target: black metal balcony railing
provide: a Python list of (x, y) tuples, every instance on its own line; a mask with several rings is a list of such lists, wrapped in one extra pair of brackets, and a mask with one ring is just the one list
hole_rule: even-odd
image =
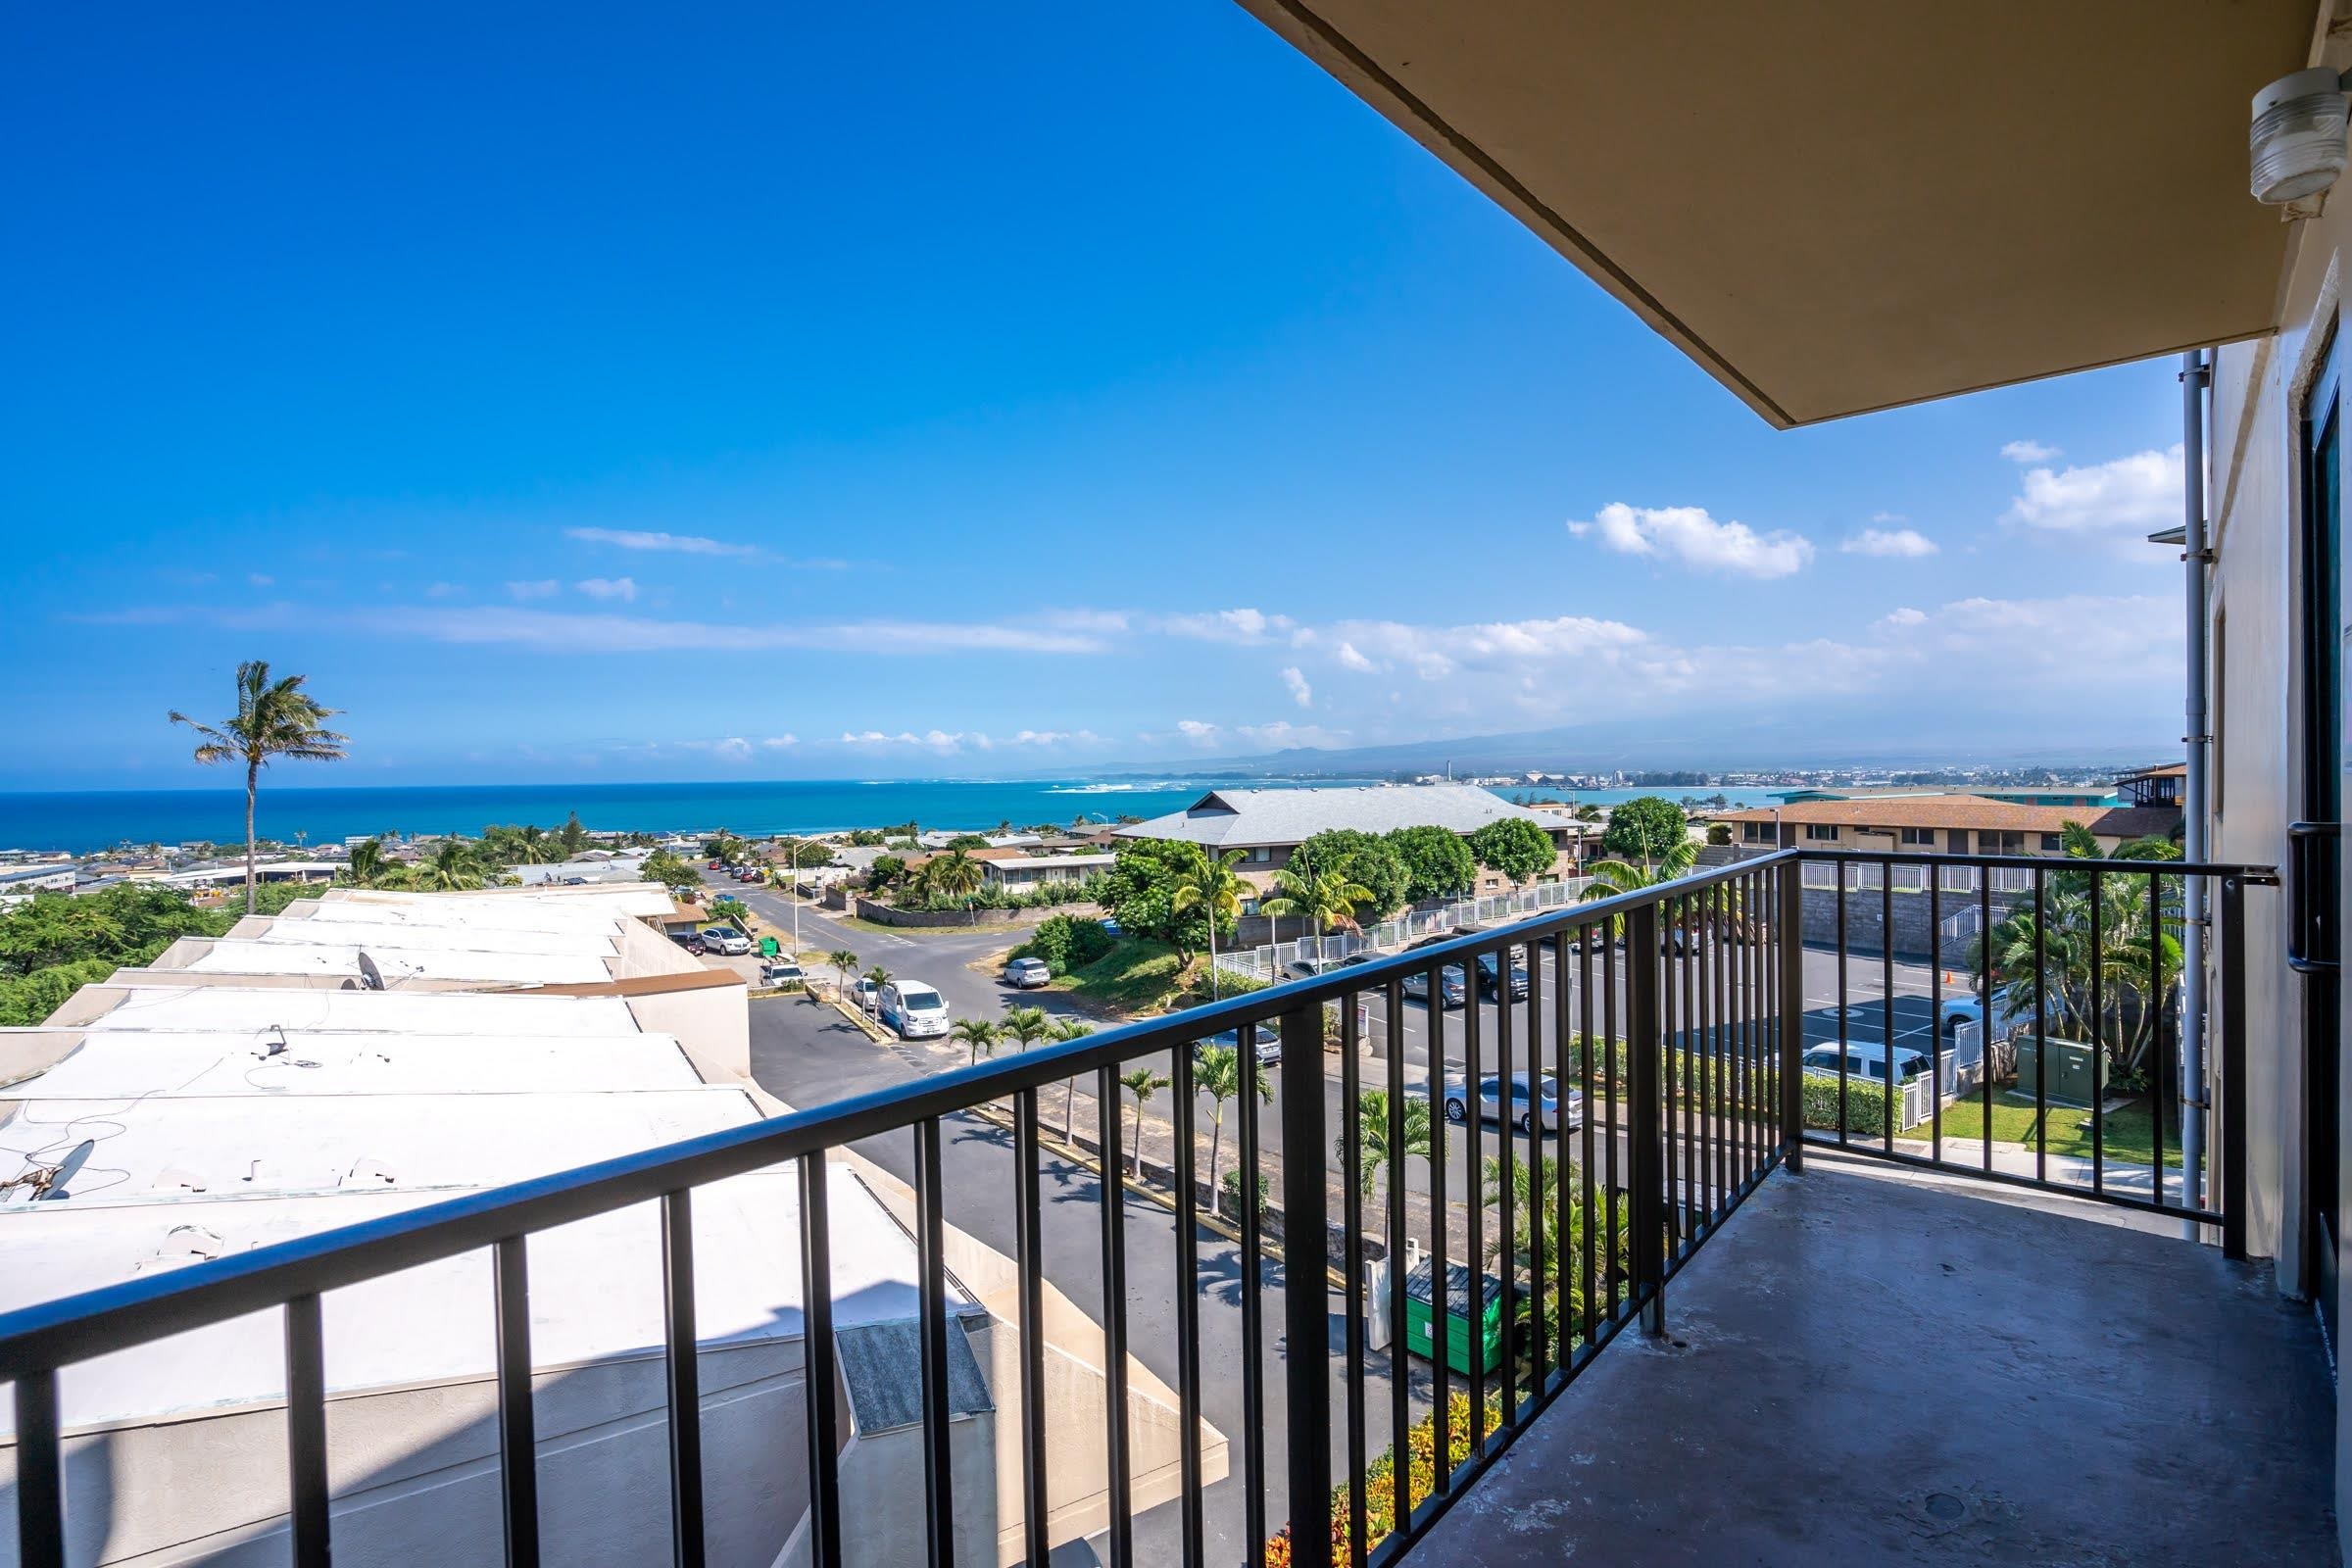
[[(1282, 1239), (1270, 1249), (1259, 1203), (1241, 1202), (1241, 1355), (1218, 1371), (1241, 1381), (1243, 1556), (1266, 1560), (1270, 1513), (1287, 1517), (1290, 1563), (1395, 1561), (1629, 1323), (1662, 1329), (1667, 1284), (1776, 1164), (1799, 1165), (1808, 1132), (1851, 1150), (2218, 1224), (2230, 1251), (2243, 1254), (2242, 890), (2275, 880), (2266, 869), (2162, 863), (1788, 851), (1197, 1009), (587, 1167), (30, 1307), (0, 1317), (0, 1377), (15, 1385), (17, 1536), (24, 1568), (63, 1568), (68, 1517), (58, 1372), (68, 1365), (262, 1309), (283, 1310), (292, 1557), (305, 1566), (330, 1560), (320, 1293), (480, 1249), (495, 1253), (496, 1389), (507, 1560), (534, 1564), (541, 1550), (527, 1295), (530, 1235), (635, 1203), (661, 1204), (666, 1311), (666, 1408), (676, 1560), (703, 1560), (703, 1483), (690, 1217), (694, 1188), (762, 1167), (798, 1163), (812, 1560), (842, 1561), (837, 1418), (824, 1157), (884, 1133), (912, 1138), (929, 1560), (953, 1561), (942, 1122), (1010, 1098), (1021, 1376), (1017, 1452), (1028, 1561), (1049, 1556), (1040, 1091), (1092, 1078), (1103, 1191), (1100, 1206), (1109, 1560), (1136, 1556), (1124, 1367), (1130, 1336), (1122, 1067), (1165, 1065), (1173, 1090), (1174, 1379), (1182, 1436), (1176, 1532), (1182, 1561), (1204, 1561), (1196, 1043), (1237, 1029), (1244, 1063), (1268, 1026), (1285, 1047), (1273, 1071), (1279, 1152), (1268, 1158), (1256, 1095), (1238, 1096), (1241, 1192), (1263, 1167), (1278, 1181)], [(2185, 885), (2217, 884), (2222, 1005), (2215, 1034), (2222, 1135), (2188, 1162), (2179, 1156), (2180, 1117), (2208, 1096), (2167, 1087), (2180, 1059), (2170, 1022)], [(1416, 1232), (1430, 1250), (1428, 1390), (1399, 1369), (1412, 1309), (1403, 1258)], [(1265, 1308), (1267, 1250), (1280, 1259), (1283, 1437), (1271, 1442)], [(1557, 1088), (1556, 1127), (1499, 1092), (1494, 1131), (1478, 1115), (1481, 1080), (1520, 1076)], [(1391, 1351), (1368, 1351), (1361, 1304), (1373, 1249), (1387, 1255)], [(1422, 1488), (1404, 1461), (1376, 1477), (1375, 1446), (1401, 1453), (1424, 1410), (1442, 1461)], [(2034, 1018), (2032, 1082), (1989, 1039), (2029, 1002)], [(1855, 928), (1875, 905), (1877, 995), (1856, 1004)], [(1975, 1000), (1983, 1027), (1970, 1056), (1947, 1035), (1944, 1004), (1953, 990)], [(1947, 927), (1946, 871), (1970, 870), (1976, 933)], [(2109, 1116), (2110, 1056), (2124, 1060), (2147, 1110)], [(2080, 1116), (2057, 1142), (2089, 1150), (2086, 1180), (2051, 1155), (2053, 1115)], [(1339, 1352), (1330, 1354), (1332, 1270), (1345, 1282)], [(1468, 981), (1468, 1003), (1449, 1014), (1441, 978), (1449, 967)], [(2005, 1115), (2031, 1115), (2033, 1148), (1997, 1137)], [(2062, 1062), (2052, 1013), (2089, 1031)], [(2058, 1107), (2073, 1073), (2094, 1088), (2081, 1113)], [(2148, 1191), (2135, 1190), (2139, 1134), (2150, 1126)], [(1413, 1098), (1431, 1098), (1425, 1156)], [(1455, 1393), (1467, 1393), (1467, 1434), (1454, 1433)], [(1408, 1007), (1404, 984), (1423, 977), (1427, 1004)], [(1460, 1315), (1465, 1366), (1446, 1350)], [(1388, 1176), (1376, 1202), (1367, 1166)]]

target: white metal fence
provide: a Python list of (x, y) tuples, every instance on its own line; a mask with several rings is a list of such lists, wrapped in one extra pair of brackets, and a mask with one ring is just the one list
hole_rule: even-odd
[(1248, 950), (1218, 953), (1215, 959), (1219, 968), (1256, 980), (1271, 982), (1292, 977), (1292, 965), (1303, 960), (1326, 964), (1366, 950), (1393, 951), (1429, 936), (1446, 934), (1460, 928), (1527, 917), (1579, 902), (1592, 879), (1580, 877), (1531, 886), (1423, 909), (1409, 909), (1391, 919), (1364, 926), (1359, 932), (1336, 932), (1318, 938), (1310, 933)]

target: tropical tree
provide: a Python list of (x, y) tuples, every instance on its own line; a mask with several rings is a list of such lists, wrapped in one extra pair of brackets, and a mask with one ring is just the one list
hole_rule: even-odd
[(1620, 860), (1639, 860), (1652, 865), (1689, 839), (1688, 822), (1681, 808), (1660, 796), (1642, 796), (1624, 802), (1610, 810), (1601, 841), (1602, 851)]
[(1356, 908), (1372, 904), (1375, 896), (1359, 883), (1349, 880), (1342, 871), (1309, 862), (1301, 866), (1296, 861), (1273, 872), (1277, 896), (1260, 902), (1261, 911), (1274, 916), (1298, 916), (1312, 920), (1317, 935), (1322, 936), (1331, 925), (1353, 928)]
[(337, 710), (322, 706), (302, 690), (307, 676), (293, 675), (272, 681), (267, 661), (247, 661), (237, 666), (237, 712), (218, 724), (203, 723), (173, 709), (169, 715), (170, 722), (189, 726), (202, 738), (192, 754), (198, 763), (243, 762), (245, 769), (245, 885), (247, 913), (253, 912), (256, 887), (256, 804), (260, 771), (273, 758), (325, 761), (343, 760), (347, 737), (324, 727)]
[(496, 868), (485, 857), (479, 845), (454, 837), (440, 840), (429, 855), (410, 868), (412, 885), (422, 891), (435, 892), (468, 891), (486, 887), (497, 873)]
[(336, 879), (350, 886), (363, 887), (374, 886), (395, 865), (385, 855), (381, 838), (363, 841), (351, 849), (346, 866)]
[(554, 863), (566, 858), (560, 840), (543, 828), (533, 825), (499, 824), (485, 827), (482, 839), (485, 850), (506, 864), (531, 864)]
[[(1657, 860), (1640, 862), (1614, 858), (1592, 861), (1586, 869), (1591, 881), (1581, 897), (1585, 903), (1660, 886), (1688, 874), (1695, 862), (1698, 847), (1686, 836), (1681, 842), (1668, 847)], [(1624, 930), (1624, 915), (1611, 916), (1611, 936), (1622, 937)]]
[(999, 1026), (991, 1021), (975, 1017), (963, 1017), (955, 1021), (950, 1032), (952, 1037), (967, 1045), (970, 1051), (970, 1063), (975, 1065), (982, 1054), (992, 1054), (1000, 1039)]
[(1358, 915), (1376, 919), (1385, 918), (1405, 904), (1411, 882), (1410, 872), (1396, 847), (1386, 839), (1363, 830), (1341, 828), (1317, 832), (1300, 844), (1292, 858), (1340, 872), (1349, 881), (1366, 888), (1372, 897), (1358, 904)]
[(1169, 898), (1171, 914), (1180, 917), (1196, 907), (1206, 911), (1208, 968), (1213, 1001), (1221, 995), (1216, 963), (1216, 937), (1220, 925), (1230, 929), (1238, 919), (1245, 884), (1235, 868), (1245, 858), (1246, 852), (1238, 850), (1219, 856), (1200, 852), (1193, 865), (1179, 874)]
[[(921, 871), (926, 892), (931, 896), (968, 901), (979, 892), (985, 880), (982, 864), (963, 848), (956, 848), (925, 864)], [(970, 912), (976, 925), (976, 907)]]
[(566, 820), (557, 832), (556, 836), (566, 858), (581, 851), (588, 843), (588, 835), (575, 810), (567, 813)]
[(1553, 864), (1555, 854), (1551, 839), (1534, 822), (1522, 817), (1507, 817), (1486, 824), (1468, 837), (1467, 845), (1478, 863), (1504, 876), (1515, 884), (1527, 882)]
[(824, 956), (824, 961), (836, 968), (837, 992), (843, 996), (847, 995), (849, 976), (860, 961), (859, 956), (852, 950), (843, 948), (830, 951)]
[(865, 971), (862, 978), (872, 986), (873, 998), (868, 1009), (878, 1011), (879, 995), (882, 989), (889, 984), (893, 977), (891, 972), (884, 965), (876, 964)]
[[(1536, 1202), (1536, 1176), (1529, 1160), (1515, 1160), (1506, 1184), (1496, 1157), (1484, 1160), (1483, 1207), (1496, 1208), (1507, 1184), (1512, 1197), (1512, 1234), (1503, 1237), (1498, 1214), (1488, 1232), (1487, 1261), (1492, 1267), (1506, 1254), (1518, 1283), (1517, 1315), (1522, 1322), (1531, 1318), (1536, 1306), (1535, 1288), (1541, 1285), (1548, 1361), (1555, 1365), (1572, 1349), (1588, 1308), (1583, 1287), (1589, 1250), (1596, 1288), (1605, 1296), (1610, 1279), (1623, 1276), (1630, 1265), (1631, 1208), (1628, 1194), (1598, 1194), (1597, 1212), (1590, 1211), (1581, 1197), (1579, 1166), (1541, 1155), (1543, 1202)], [(1569, 1184), (1568, 1226), (1563, 1235), (1557, 1199), (1563, 1181)], [(1542, 1238), (1543, 1279), (1536, 1280), (1536, 1237)], [(1614, 1251), (1610, 1251), (1610, 1209), (1614, 1208)]]
[[(1065, 1043), (1089, 1036), (1095, 1032), (1093, 1025), (1075, 1017), (1062, 1015), (1052, 1018), (1050, 1025), (1050, 1036), (1056, 1043)], [(1076, 1080), (1075, 1076), (1065, 1081), (1065, 1108), (1063, 1135), (1065, 1141), (1073, 1138), (1074, 1102)]]
[(1455, 898), (1469, 891), (1476, 883), (1476, 861), (1466, 842), (1449, 829), (1432, 825), (1398, 828), (1386, 835), (1386, 841), (1396, 854), (1406, 872), (1405, 899), (1409, 904)]
[(1273, 1087), (1251, 1054), (1246, 1070), (1242, 1052), (1231, 1046), (1212, 1045), (1202, 1047), (1196, 1059), (1194, 1078), (1196, 1089), (1211, 1098), (1212, 1142), (1207, 1173), (1212, 1214), (1221, 1213), (1221, 1190), (1218, 1180), (1223, 1121), (1229, 1104), (1243, 1093), (1246, 1079), (1253, 1082), (1261, 1102), (1272, 1102)]
[(1042, 1009), (1031, 1005), (1009, 1005), (1001, 1023), (996, 1026), (1004, 1037), (1015, 1040), (1025, 1053), (1053, 1033), (1053, 1023)]
[[(1393, 1183), (1397, 1162), (1405, 1156), (1429, 1157), (1432, 1151), (1432, 1109), (1428, 1099), (1409, 1096), (1402, 1101), (1402, 1145), (1392, 1148), (1390, 1140), (1390, 1097), (1385, 1089), (1368, 1089), (1358, 1093), (1355, 1136), (1358, 1148), (1360, 1195), (1368, 1200), (1374, 1194), (1377, 1182), (1384, 1171), (1390, 1172)], [(1348, 1134), (1344, 1130), (1335, 1142), (1335, 1151), (1344, 1163)]]
[(1119, 1082), (1135, 1100), (1134, 1134), (1130, 1151), (1130, 1177), (1140, 1176), (1141, 1130), (1144, 1105), (1153, 1095), (1171, 1085), (1172, 1080), (1167, 1076), (1156, 1074), (1147, 1065), (1121, 1076)]

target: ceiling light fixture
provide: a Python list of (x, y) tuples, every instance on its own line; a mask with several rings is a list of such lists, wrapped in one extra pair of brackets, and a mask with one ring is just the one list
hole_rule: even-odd
[(2315, 68), (2292, 73), (2269, 84), (2253, 97), (2249, 143), (2252, 195), (2262, 204), (2281, 207), (2327, 192), (2344, 172), (2347, 162), (2347, 111), (2345, 78), (2332, 69)]

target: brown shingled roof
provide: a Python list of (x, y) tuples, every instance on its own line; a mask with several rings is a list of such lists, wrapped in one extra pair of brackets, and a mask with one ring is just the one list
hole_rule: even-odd
[(1831, 824), (1868, 828), (1924, 827), (1941, 829), (2057, 832), (2069, 821), (2079, 821), (2099, 837), (2125, 839), (2174, 832), (2182, 822), (2180, 808), (2165, 807), (2129, 808), (2027, 805), (1969, 795), (1937, 795), (1792, 803), (1777, 808), (1751, 808), (1721, 813), (1713, 819), (1730, 822), (1770, 822), (1776, 819), (1788, 824)]

